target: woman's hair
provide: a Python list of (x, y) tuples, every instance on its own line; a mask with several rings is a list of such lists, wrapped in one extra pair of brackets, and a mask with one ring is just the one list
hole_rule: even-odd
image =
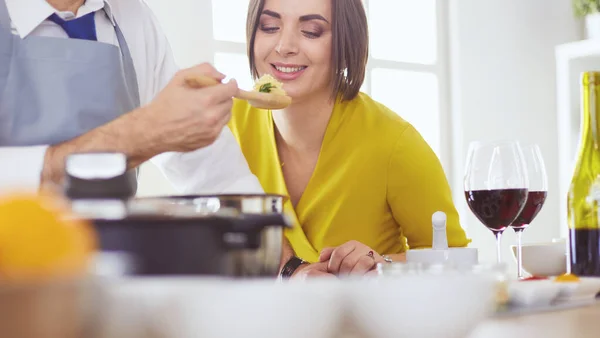
[[(332, 96), (333, 100), (340, 94), (343, 101), (355, 99), (359, 92), (364, 80), (369, 52), (369, 41), (367, 17), (361, 0), (331, 0), (332, 8), (332, 68), (330, 72)], [(260, 17), (264, 8), (265, 0), (250, 0), (247, 21), (247, 52), (252, 75), (255, 79), (259, 77), (255, 63), (254, 48), (256, 33), (259, 26)]]

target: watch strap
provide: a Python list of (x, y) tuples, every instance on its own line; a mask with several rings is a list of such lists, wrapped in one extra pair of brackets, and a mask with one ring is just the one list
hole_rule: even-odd
[(286, 263), (283, 267), (280, 274), (280, 277), (284, 279), (290, 278), (292, 275), (300, 265), (307, 263), (299, 257), (293, 256)]

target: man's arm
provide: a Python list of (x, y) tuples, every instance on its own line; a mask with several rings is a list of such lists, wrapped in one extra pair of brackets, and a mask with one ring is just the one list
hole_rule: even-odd
[[(217, 194), (264, 193), (263, 189), (255, 175), (251, 172), (237, 141), (227, 126), (225, 126), (215, 141), (209, 146), (187, 152), (166, 152), (152, 158), (151, 162), (158, 168), (179, 194)], [(151, 9), (144, 5), (142, 11), (145, 15), (146, 25), (152, 38), (147, 42), (156, 53), (151, 58), (152, 76), (140, 85), (142, 103), (149, 102), (166, 86), (178, 69), (170, 44), (161, 27), (159, 22)]]
[(65, 157), (75, 152), (88, 152), (99, 151), (122, 152), (127, 155), (130, 167), (135, 167), (150, 158), (164, 152), (187, 152), (206, 147), (216, 140), (230, 118), (233, 95), (238, 91), (237, 83), (233, 81), (208, 88), (194, 89), (188, 87), (185, 80), (190, 77), (201, 76), (209, 76), (219, 80), (223, 79), (224, 75), (219, 73), (208, 63), (178, 72), (164, 90), (149, 104), (126, 114), (77, 138), (49, 147), (45, 153), (41, 178), (42, 184), (61, 183), (64, 172)]
[[(127, 155), (130, 167), (135, 167), (161, 149), (158, 144), (153, 144), (152, 138), (146, 137), (142, 131), (146, 128), (144, 120), (137, 117), (141, 112), (134, 111), (76, 138), (56, 145), (48, 146), (14, 147), (0, 147), (0, 162), (2, 166), (0, 170), (0, 191), (15, 190), (27, 190), (36, 191), (41, 186), (60, 183), (64, 175), (65, 158), (70, 154), (78, 152), (93, 152), (100, 151), (121, 152)], [(134, 137), (125, 137), (130, 134)]]
[(155, 144), (154, 138), (146, 136), (145, 130), (149, 127), (147, 121), (139, 116), (144, 113), (138, 109), (122, 116), (108, 123), (72, 140), (48, 147), (45, 153), (41, 178), (41, 186), (53, 183), (60, 183), (64, 175), (66, 157), (70, 154), (78, 152), (96, 152), (107, 151), (124, 153), (128, 159), (128, 166), (133, 169), (162, 150), (160, 144)]

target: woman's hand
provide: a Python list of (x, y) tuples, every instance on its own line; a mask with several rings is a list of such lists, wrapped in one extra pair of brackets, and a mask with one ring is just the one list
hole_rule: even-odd
[(327, 262), (318, 262), (320, 263), (305, 264), (301, 265), (293, 274), (291, 278), (294, 279), (304, 280), (310, 278), (327, 277), (331, 277), (335, 278), (335, 275), (328, 273)]
[(373, 271), (377, 263), (384, 262), (383, 258), (377, 253), (369, 247), (357, 241), (350, 241), (340, 246), (332, 248), (326, 248), (322, 250), (319, 259), (320, 263), (327, 263), (327, 271), (332, 274), (339, 275), (366, 275), (369, 271)]

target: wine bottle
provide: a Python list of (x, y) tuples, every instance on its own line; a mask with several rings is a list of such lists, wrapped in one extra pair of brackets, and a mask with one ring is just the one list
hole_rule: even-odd
[(570, 269), (571, 273), (582, 276), (595, 276), (600, 277), (600, 220), (599, 216), (600, 186), (600, 72), (583, 72), (581, 79), (581, 126), (579, 146), (575, 170), (572, 179), (568, 197), (568, 214), (570, 258)]

